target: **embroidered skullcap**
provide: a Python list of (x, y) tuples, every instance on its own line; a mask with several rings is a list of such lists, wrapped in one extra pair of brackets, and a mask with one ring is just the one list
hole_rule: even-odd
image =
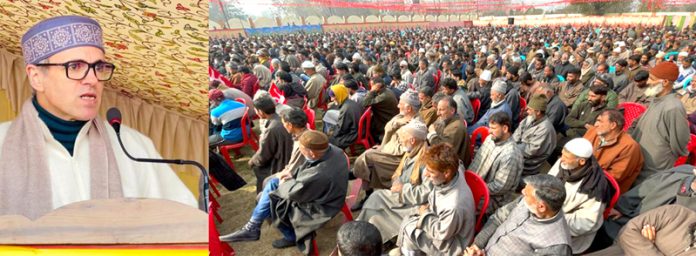
[(45, 59), (60, 52), (71, 48), (83, 46), (92, 46), (100, 49), (104, 51), (101, 26), (94, 20), (88, 17), (76, 16), (60, 16), (44, 20), (36, 24), (27, 31), (22, 37), (21, 44), (24, 58), (26, 64), (36, 64)]
[(505, 81), (500, 80), (496, 80), (493, 84), (491, 88), (491, 91), (495, 91), (502, 94), (505, 94), (507, 90), (507, 85)]
[(401, 128), (405, 132), (420, 140), (425, 140), (427, 137), (428, 129), (425, 123), (416, 119), (412, 119), (412, 120)]
[(403, 101), (411, 106), (415, 108), (419, 108), (421, 104), (418, 98), (418, 94), (415, 91), (411, 90), (407, 90), (400, 96), (400, 100)]

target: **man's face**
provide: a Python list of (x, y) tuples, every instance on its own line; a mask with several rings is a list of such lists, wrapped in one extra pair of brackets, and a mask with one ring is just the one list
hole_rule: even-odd
[[(58, 66), (38, 67), (30, 64), (27, 68), (27, 73), (30, 79), (32, 86), (36, 92), (39, 103), (48, 111), (52, 114), (64, 120), (76, 120), (87, 121), (96, 117), (101, 103), (103, 87), (103, 82), (99, 81), (95, 75), (94, 69), (90, 69), (86, 77), (80, 80), (75, 80), (69, 79), (66, 75), (66, 68)], [(94, 63), (98, 61), (106, 61), (104, 54), (101, 50), (95, 47), (87, 46), (82, 46), (69, 49), (62, 51), (48, 58), (48, 63), (62, 63), (81, 60), (90, 63)]]
[(425, 104), (425, 102), (430, 98), (427, 96), (423, 93), (418, 93), (418, 97), (421, 104)]
[(563, 149), (562, 152), (561, 160), (560, 161), (561, 167), (567, 170), (574, 170), (581, 166), (582, 164), (580, 163), (581, 159), (569, 152), (565, 149)]
[(535, 61), (535, 69), (538, 70), (543, 68), (543, 67), (540, 61)]
[(601, 65), (603, 66), (598, 66), (596, 70), (597, 75), (598, 74), (602, 74), (606, 73), (606, 69), (605, 66)]
[(594, 125), (598, 136), (604, 136), (606, 135), (610, 132), (612, 128), (612, 124), (609, 120), (609, 116), (607, 114), (603, 114), (598, 116)]
[(603, 99), (604, 101), (604, 97), (603, 95), (595, 94), (594, 92), (590, 91), (589, 90), (588, 96), (588, 100), (591, 104), (591, 105), (596, 107), (597, 106), (602, 103)]
[(430, 167), (426, 165), (426, 171), (424, 176), (431, 179), (433, 185), (440, 185), (445, 183), (446, 181), (446, 176), (444, 171), (435, 170), (435, 169)]
[(648, 63), (649, 60), (647, 56), (646, 55), (642, 55), (641, 58), (640, 62), (644, 65)]
[(490, 97), (493, 103), (497, 103), (505, 99), (505, 95), (497, 91), (491, 91), (490, 96)]
[(401, 115), (404, 115), (410, 112), (410, 105), (406, 103), (402, 100), (399, 100), (398, 104), (397, 104), (399, 111)]
[(577, 80), (577, 75), (573, 73), (568, 73), (567, 76), (567, 81), (571, 84), (575, 83)]
[(538, 207), (539, 202), (534, 195), (535, 191), (535, 189), (530, 185), (528, 184), (523, 188), (522, 193), (525, 204), (528, 208), (530, 212), (538, 216), (539, 212)]
[(419, 62), (419, 70), (424, 71), (427, 69), (427, 65), (423, 62)]
[(623, 66), (619, 64), (615, 64), (615, 68), (616, 72), (621, 72), (625, 69), (624, 68)]
[(563, 62), (564, 64), (568, 62), (569, 58), (568, 54), (563, 54), (561, 57), (562, 64)]
[(437, 105), (437, 114), (439, 119), (444, 120), (449, 118), (454, 115), (454, 110), (450, 107), (446, 101), (439, 101)]
[(507, 126), (504, 126), (493, 122), (489, 122), (489, 136), (491, 136), (492, 140), (497, 143), (498, 142), (504, 137), (504, 135), (507, 131)]
[(286, 121), (287, 120), (281, 119), (281, 122), (283, 126), (286, 130), (288, 133), (292, 134), (293, 132), (293, 127), (291, 123)]
[(553, 73), (549, 67), (546, 67), (544, 70), (544, 74), (546, 77), (550, 77), (553, 76)]
[(601, 54), (598, 56), (598, 63), (603, 63), (607, 60), (606, 59), (605, 55)]
[(692, 62), (689, 60), (682, 60), (681, 63), (683, 67), (683, 68), (687, 69), (691, 66)]

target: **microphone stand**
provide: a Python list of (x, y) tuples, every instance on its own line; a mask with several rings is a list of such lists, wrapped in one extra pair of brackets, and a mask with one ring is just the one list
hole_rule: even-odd
[(187, 165), (193, 165), (197, 167), (200, 171), (203, 178), (203, 185), (201, 191), (203, 198), (203, 210), (208, 213), (209, 203), (209, 179), (206, 171), (203, 165), (195, 161), (190, 160), (172, 159), (162, 159), (140, 158), (136, 158), (129, 154), (124, 145), (120, 136), (120, 132), (117, 132), (118, 141), (122, 149), (127, 156), (132, 160), (139, 162), (164, 163), (168, 164)]

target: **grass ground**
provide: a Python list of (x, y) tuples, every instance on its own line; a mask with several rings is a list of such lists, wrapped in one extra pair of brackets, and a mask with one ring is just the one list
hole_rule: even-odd
[[(252, 211), (255, 205), (256, 178), (252, 171), (247, 164), (250, 157), (254, 153), (251, 148), (245, 147), (242, 151), (242, 156), (233, 160), (236, 170), (246, 181), (247, 185), (236, 191), (231, 192), (226, 190), (223, 186), (218, 186), (221, 196), (217, 199), (221, 206), (218, 211), (223, 220), (222, 224), (216, 221), (217, 229), (221, 235), (227, 234), (240, 228), (249, 220)], [(279, 250), (271, 246), (272, 241), (283, 237), (278, 230), (267, 223), (264, 223), (262, 228), (260, 241), (230, 243), (237, 255), (243, 256), (250, 255), (303, 255), (294, 247)], [(340, 213), (317, 231), (317, 244), (319, 249), (320, 255), (330, 255), (336, 244), (336, 233), (343, 222), (344, 218), (344, 214)], [(321, 130), (322, 126), (320, 116), (318, 113), (317, 118), (317, 130)], [(255, 132), (259, 134), (258, 125), (256, 125)], [(360, 212), (353, 212), (355, 218)], [(351, 157), (351, 164), (356, 157)]]

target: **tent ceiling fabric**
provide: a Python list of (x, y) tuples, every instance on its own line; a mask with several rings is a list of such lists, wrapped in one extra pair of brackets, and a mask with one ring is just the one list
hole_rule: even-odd
[(117, 68), (113, 78), (104, 85), (129, 97), (140, 98), (148, 102), (199, 120), (207, 120), (208, 103), (207, 96), (208, 19), (208, 1), (174, 0), (156, 0), (138, 1), (130, 0), (108, 1), (53, 0), (47, 1), (19, 0), (0, 1), (0, 45), (15, 54), (21, 55), (20, 40), (22, 34), (28, 30), (30, 26), (45, 18), (62, 15), (79, 15), (91, 17), (99, 22), (103, 28), (107, 60), (116, 64)]

